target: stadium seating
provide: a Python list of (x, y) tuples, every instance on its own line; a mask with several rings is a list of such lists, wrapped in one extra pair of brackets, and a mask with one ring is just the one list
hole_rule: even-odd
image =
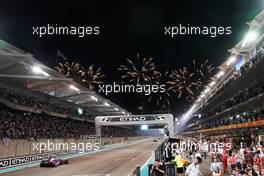
[[(13, 109), (5, 104), (0, 103), (0, 122), (0, 138), (19, 139), (35, 139), (33, 140), (41, 139), (64, 138), (78, 138), (82, 135), (95, 135), (94, 123), (86, 119), (78, 120), (70, 118), (72, 114), (72, 116), (78, 116), (77, 111), (59, 104), (53, 104), (48, 101), (43, 101), (44, 98), (40, 98), (28, 96), (24, 96), (10, 90), (4, 88), (0, 88), (0, 97), (5, 100), (12, 103), (20, 106), (29, 107), (34, 109), (34, 111), (25, 111), (28, 109), (21, 110)], [(102, 129), (102, 137), (122, 137), (135, 136), (136, 134), (133, 128), (109, 127)], [(65, 116), (59, 117), (61, 116), (51, 115), (44, 110), (48, 110), (51, 112), (67, 114)]]

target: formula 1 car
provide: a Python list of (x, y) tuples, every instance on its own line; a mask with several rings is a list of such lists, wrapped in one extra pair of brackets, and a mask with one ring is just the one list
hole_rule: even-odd
[(56, 167), (60, 165), (67, 164), (69, 164), (69, 160), (56, 159), (55, 157), (51, 157), (48, 159), (44, 160), (40, 162), (40, 167)]

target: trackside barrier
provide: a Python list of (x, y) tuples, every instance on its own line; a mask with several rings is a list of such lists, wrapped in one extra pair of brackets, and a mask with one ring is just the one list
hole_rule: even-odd
[(151, 157), (147, 161), (141, 168), (140, 176), (149, 176), (149, 168), (150, 168), (149, 166), (153, 164), (156, 159), (160, 159), (158, 160), (162, 161), (162, 159), (164, 147), (163, 147), (165, 142), (163, 142), (157, 146), (153, 152)]
[(158, 145), (152, 153), (151, 157), (140, 167), (141, 166), (138, 166), (127, 175), (130, 176), (149, 176), (149, 166), (154, 163), (154, 162), (156, 159), (160, 159), (161, 161), (162, 157), (163, 151), (162, 152), (163, 148), (165, 142), (162, 142), (162, 143)]
[(153, 154), (144, 164), (140, 169), (140, 176), (149, 176), (149, 165), (153, 163), (154, 161), (155, 160)]
[(158, 159), (161, 161), (162, 161), (163, 149), (164, 143), (166, 142), (161, 143), (154, 151), (155, 159), (155, 160)]

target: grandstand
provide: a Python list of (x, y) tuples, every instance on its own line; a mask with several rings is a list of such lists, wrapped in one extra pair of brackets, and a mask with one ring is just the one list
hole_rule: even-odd
[[(29, 97), (29, 99), (39, 100), (42, 109), (45, 105), (45, 101), (49, 101), (49, 104), (57, 104), (61, 104), (66, 107), (82, 108), (89, 115), (104, 115), (106, 114), (111, 115), (130, 114), (129, 112), (110, 101), (100, 96), (93, 91), (90, 90), (73, 81), (73, 80), (42, 64), (38, 61), (32, 55), (21, 50), (1, 40), (0, 41), (0, 47), (1, 63), (0, 70), (1, 88), (12, 89), (17, 95)], [(71, 109), (70, 111), (77, 113), (77, 109)], [(75, 117), (75, 115), (71, 113), (71, 117)]]
[[(264, 63), (264, 10), (249, 23), (249, 31), (243, 40), (242, 40), (231, 49), (229, 51), (230, 54), (224, 63), (219, 66), (219, 70), (217, 74), (211, 78), (211, 82), (207, 85), (188, 112), (189, 120), (183, 134), (193, 136), (199, 135), (208, 136), (220, 136), (236, 140), (243, 139), (253, 141), (258, 141), (258, 138), (264, 134), (263, 121), (264, 123), (264, 76), (264, 69), (263, 71)], [(201, 115), (198, 116), (193, 116), (194, 113)]]
[[(3, 144), (7, 141), (24, 140), (59, 139), (79, 139), (84, 135), (95, 135), (94, 120), (95, 117), (101, 115), (128, 115), (131, 113), (94, 92), (78, 84), (71, 79), (44, 65), (35, 59), (32, 55), (21, 50), (1, 40), (0, 41), (0, 92), (1, 122), (0, 126), (1, 144), (1, 148), (7, 148)], [(111, 127), (103, 130), (102, 137), (124, 137), (133, 136), (133, 128), (127, 127)], [(15, 153), (8, 155), (14, 151), (6, 151), (6, 154), (1, 153), (0, 158), (6, 155), (10, 157), (20, 155), (21, 153)], [(23, 155), (30, 154), (27, 152), (22, 152)]]
[[(186, 113), (182, 116), (180, 121), (181, 127), (178, 131), (186, 138), (201, 144), (205, 144), (209, 146), (216, 144), (217, 150), (205, 149), (201, 150), (205, 153), (205, 159), (207, 154), (214, 160), (222, 165), (218, 169), (225, 175), (263, 175), (264, 171), (263, 167), (264, 159), (263, 155), (264, 117), (264, 25), (264, 10), (262, 10), (252, 21), (248, 22), (249, 29), (244, 38), (229, 50), (228, 56), (222, 64), (218, 66), (218, 72), (210, 79), (208, 83), (200, 93)], [(215, 172), (207, 166), (213, 163), (206, 161), (200, 169), (203, 175), (210, 175)], [(230, 151), (225, 144), (230, 144)], [(219, 144), (223, 147), (218, 146)]]

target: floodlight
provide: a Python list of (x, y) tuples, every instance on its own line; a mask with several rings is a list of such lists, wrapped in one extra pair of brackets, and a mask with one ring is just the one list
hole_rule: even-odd
[(217, 76), (217, 78), (222, 77), (220, 76), (224, 75), (224, 71), (220, 71)]
[(206, 88), (204, 92), (207, 93), (211, 90), (210, 89), (209, 87), (207, 88)]
[(110, 107), (110, 104), (106, 102), (105, 101), (104, 105)]
[(51, 76), (49, 74), (44, 71), (39, 67), (37, 66), (33, 66), (32, 69), (33, 72), (39, 74), (41, 74), (45, 76)]
[(79, 89), (75, 86), (74, 85), (70, 85), (69, 88), (71, 89), (79, 92), (81, 90)]
[(96, 101), (98, 101), (98, 97), (97, 99), (96, 97), (92, 95), (91, 98), (92, 99)]
[(148, 125), (141, 125), (141, 130), (148, 130)]
[(80, 116), (81, 115), (83, 114), (83, 109), (82, 108), (78, 108), (78, 112)]
[(236, 57), (235, 56), (231, 56), (228, 60), (226, 64), (228, 66), (232, 63), (236, 61)]
[(210, 83), (210, 87), (211, 86), (215, 85), (216, 82), (214, 81)]
[(252, 30), (253, 31), (250, 31), (245, 35), (243, 44), (242, 45), (243, 48), (246, 44), (247, 43), (255, 41), (258, 35), (257, 32)]

